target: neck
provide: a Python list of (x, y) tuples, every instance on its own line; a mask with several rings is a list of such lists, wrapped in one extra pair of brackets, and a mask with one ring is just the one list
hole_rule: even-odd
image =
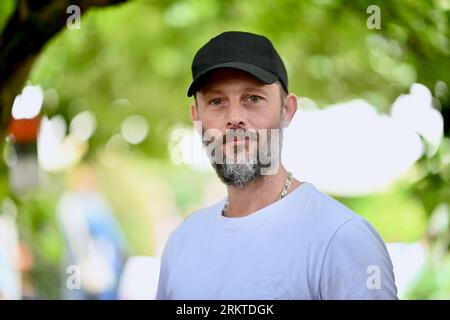
[[(239, 187), (235, 186), (227, 186), (228, 192), (228, 198), (229, 202), (226, 214), (227, 217), (244, 217), (279, 200), (280, 194), (285, 184), (288, 175), (288, 171), (281, 164), (278, 170), (275, 174), (261, 176), (255, 180)], [(291, 192), (302, 183), (294, 178), (287, 193)]]

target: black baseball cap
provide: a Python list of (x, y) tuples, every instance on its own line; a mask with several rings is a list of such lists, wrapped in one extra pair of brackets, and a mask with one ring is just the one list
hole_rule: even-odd
[(193, 60), (192, 67), (192, 71), (193, 81), (190, 86), (187, 93), (188, 97), (192, 96), (200, 88), (208, 73), (219, 68), (230, 68), (240, 70), (249, 73), (264, 83), (269, 84), (280, 81), (284, 89), (288, 92), (288, 78), (285, 66), (281, 58), (273, 46), (269, 39), (264, 36), (246, 32), (230, 31), (221, 34), (213, 38), (198, 50)]

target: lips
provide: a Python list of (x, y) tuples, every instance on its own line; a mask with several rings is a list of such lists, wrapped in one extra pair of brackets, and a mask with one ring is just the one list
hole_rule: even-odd
[(224, 143), (228, 143), (231, 142), (236, 144), (241, 143), (246, 143), (244, 142), (249, 141), (249, 138), (244, 136), (245, 137), (240, 137), (234, 136), (231, 140), (231, 138), (225, 140)]

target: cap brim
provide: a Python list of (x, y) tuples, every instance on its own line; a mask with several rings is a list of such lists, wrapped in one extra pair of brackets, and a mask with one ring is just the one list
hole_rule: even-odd
[(279, 78), (278, 76), (271, 72), (254, 65), (246, 63), (240, 62), (225, 62), (213, 66), (207, 69), (200, 74), (194, 79), (189, 88), (187, 94), (190, 98), (198, 90), (200, 86), (202, 81), (207, 74), (214, 70), (221, 68), (228, 68), (240, 70), (248, 73), (252, 75), (264, 83), (271, 84), (278, 80)]

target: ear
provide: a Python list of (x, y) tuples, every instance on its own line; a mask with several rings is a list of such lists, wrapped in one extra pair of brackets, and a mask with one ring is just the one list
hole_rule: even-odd
[(288, 127), (298, 108), (297, 96), (292, 93), (290, 93), (285, 97), (284, 102), (284, 128)]
[(198, 108), (195, 102), (191, 104), (191, 118), (194, 125), (194, 129), (202, 136), (202, 126), (199, 116)]
[(191, 118), (193, 122), (197, 120), (198, 120), (198, 112), (195, 102), (191, 104)]

